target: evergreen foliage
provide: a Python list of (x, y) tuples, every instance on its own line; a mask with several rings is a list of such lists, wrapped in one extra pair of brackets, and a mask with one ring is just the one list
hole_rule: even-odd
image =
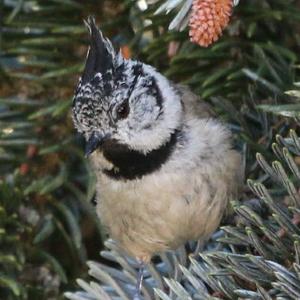
[(180, 8), (176, 7), (168, 14), (154, 14), (165, 1), (151, 1), (146, 10), (142, 10), (136, 1), (127, 0), (112, 1), (38, 0), (28, 1), (4, 0), (0, 6), (1, 23), (0, 52), (0, 299), (63, 299), (63, 291), (76, 289), (73, 281), (78, 277), (87, 277), (86, 259), (101, 260), (88, 263), (89, 272), (96, 282), (89, 284), (82, 280), (77, 281), (85, 292), (67, 293), (70, 299), (130, 299), (135, 283), (137, 264), (118, 249), (114, 242), (106, 241), (107, 250), (101, 252), (102, 258), (98, 257), (103, 233), (91, 202), (94, 195), (94, 178), (87, 161), (83, 156), (81, 139), (75, 135), (70, 118), (70, 109), (73, 90), (84, 61), (87, 34), (81, 19), (93, 13), (103, 29), (118, 46), (130, 46), (132, 56), (152, 64), (174, 81), (186, 83), (205, 100), (211, 103), (220, 116), (229, 123), (236, 136), (236, 143), (245, 156), (245, 176), (249, 179), (241, 201), (232, 200), (234, 217), (219, 230), (200, 254), (197, 245), (192, 243), (176, 252), (161, 255), (148, 267), (143, 291), (145, 299), (300, 299), (300, 199), (299, 190), (300, 184), (299, 93), (299, 36), (300, 4), (298, 0), (242, 0), (236, 8), (230, 24), (221, 39), (210, 48), (202, 48), (189, 42), (187, 29), (181, 32), (169, 31), (168, 27)]

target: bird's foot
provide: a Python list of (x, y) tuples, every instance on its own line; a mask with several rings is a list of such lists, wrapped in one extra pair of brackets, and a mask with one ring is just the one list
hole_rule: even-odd
[(134, 300), (142, 300), (142, 297), (141, 292), (143, 279), (145, 264), (143, 260), (142, 259), (139, 263), (139, 267), (138, 271), (137, 280), (135, 291), (135, 293), (133, 299)]

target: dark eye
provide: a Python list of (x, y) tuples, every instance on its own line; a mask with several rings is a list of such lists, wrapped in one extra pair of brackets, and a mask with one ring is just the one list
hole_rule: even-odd
[(129, 108), (129, 104), (127, 99), (126, 101), (125, 101), (118, 107), (116, 112), (117, 114), (118, 119), (123, 119), (127, 118), (128, 115), (130, 110)]

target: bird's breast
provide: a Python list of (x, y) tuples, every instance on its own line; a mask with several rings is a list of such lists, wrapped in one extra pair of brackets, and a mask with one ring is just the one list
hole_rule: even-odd
[(126, 251), (137, 257), (150, 257), (155, 253), (176, 248), (181, 244), (190, 239), (195, 239), (209, 235), (219, 223), (223, 209), (224, 201), (222, 202), (224, 195), (224, 190), (217, 193), (212, 190), (212, 185), (201, 179), (199, 174), (191, 172), (188, 176), (181, 174), (162, 174), (158, 176), (148, 176), (142, 180), (132, 182), (117, 181), (113, 181), (103, 176), (99, 183), (99, 198), (97, 210), (103, 223), (107, 226), (112, 237), (120, 242)]

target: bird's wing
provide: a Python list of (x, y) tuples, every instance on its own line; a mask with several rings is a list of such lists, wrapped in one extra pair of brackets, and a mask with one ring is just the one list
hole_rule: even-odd
[(189, 88), (189, 87), (182, 85), (178, 84), (180, 85), (176, 85), (176, 89), (181, 93), (182, 97), (183, 104), (187, 115), (195, 115), (199, 118), (206, 118), (215, 117), (215, 113), (214, 112), (209, 104), (200, 99), (200, 97), (193, 93)]

